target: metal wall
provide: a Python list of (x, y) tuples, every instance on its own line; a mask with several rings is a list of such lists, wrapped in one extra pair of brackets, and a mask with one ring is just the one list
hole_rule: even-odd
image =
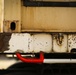
[[(4, 0), (4, 20), (3, 31), (6, 32), (20, 32), (21, 28), (21, 0)], [(11, 23), (15, 23), (16, 27), (14, 30), (11, 30), (11, 26), (10, 28)]]
[[(53, 34), (49, 33), (51, 34), (42, 33), (38, 33), (34, 34), (33, 32), (33, 34), (27, 33), (13, 33), (10, 35), (11, 34), (6, 35), (6, 33), (3, 39), (2, 37), (2, 41), (0, 41), (4, 43), (3, 46), (1, 42), (0, 47), (0, 49), (1, 47), (0, 52), (14, 53), (18, 51), (18, 52), (27, 53), (39, 53), (41, 51), (45, 53), (68, 53), (72, 52), (73, 49), (75, 53), (76, 49), (76, 34), (68, 34), (70, 35), (66, 34), (61, 34), (63, 33), (59, 34)], [(4, 35), (0, 35), (1, 37)]]
[(63, 8), (59, 7), (60, 8), (56, 7), (26, 7), (22, 6), (22, 30), (28, 30), (26, 31), (30, 30), (34, 30), (33, 31), (37, 30), (44, 31), (49, 31), (52, 32), (50, 31), (56, 32), (60, 32), (58, 31), (63, 32), (76, 31), (76, 20), (75, 22), (76, 18), (76, 8), (67, 8), (61, 7)]
[[(76, 30), (76, 20), (75, 22), (76, 18), (76, 7), (31, 7), (27, 6), (26, 8), (26, 6), (22, 6), (22, 10), (21, 8), (22, 12), (21, 11), (22, 15), (21, 13), (22, 18), (21, 16), (22, 24), (22, 31), (43, 31), (41, 32), (45, 31), (46, 33), (46, 31), (51, 32), (75, 32)], [(66, 0), (68, 1), (70, 0), (68, 0)], [(74, 0), (71, 0), (72, 1)]]
[(3, 30), (3, 26), (4, 14), (4, 0), (0, 0), (0, 32), (4, 31)]
[[(23, 0), (4, 0), (4, 16), (3, 14), (4, 18), (4, 22), (3, 27), (4, 32), (21, 32), (28, 31), (32, 32), (30, 31), (37, 32), (75, 32), (76, 30), (76, 20), (75, 22), (76, 18), (76, 7), (29, 7), (23, 6)], [(10, 27), (10, 26), (13, 21), (16, 25), (16, 29), (15, 30), (11, 30)]]

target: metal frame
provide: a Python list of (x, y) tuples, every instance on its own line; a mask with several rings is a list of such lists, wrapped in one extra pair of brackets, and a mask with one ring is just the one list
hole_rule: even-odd
[(72, 1), (64, 2), (59, 2), (55, 1), (57, 2), (53, 1), (33, 1), (27, 0), (23, 0), (23, 5), (27, 7), (27, 6), (32, 7), (76, 7), (76, 1)]
[[(76, 59), (76, 53), (44, 53), (44, 58), (47, 59)], [(40, 56), (40, 54), (38, 53), (19, 53), (22, 55), (27, 55), (25, 56), (30, 55), (35, 55), (36, 58), (39, 58)], [(12, 57), (17, 54), (15, 53), (0, 53), (0, 55), (12, 55)]]

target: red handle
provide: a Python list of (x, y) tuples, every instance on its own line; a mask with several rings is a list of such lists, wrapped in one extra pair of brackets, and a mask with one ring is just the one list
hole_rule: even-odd
[(22, 61), (26, 63), (43, 63), (44, 57), (43, 53), (41, 51), (40, 56), (40, 58), (39, 59), (33, 58), (35, 59), (29, 58), (31, 59), (23, 58), (20, 53), (16, 53), (16, 56)]

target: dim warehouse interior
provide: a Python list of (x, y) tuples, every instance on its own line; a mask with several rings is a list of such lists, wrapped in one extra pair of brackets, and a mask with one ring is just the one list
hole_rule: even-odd
[(0, 0), (0, 75), (40, 75), (76, 75), (76, 35), (76, 0)]

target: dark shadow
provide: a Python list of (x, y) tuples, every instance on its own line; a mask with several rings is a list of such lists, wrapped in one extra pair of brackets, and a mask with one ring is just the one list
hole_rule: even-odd
[(16, 23), (15, 22), (11, 22), (10, 27), (11, 30), (15, 30), (16, 28)]

